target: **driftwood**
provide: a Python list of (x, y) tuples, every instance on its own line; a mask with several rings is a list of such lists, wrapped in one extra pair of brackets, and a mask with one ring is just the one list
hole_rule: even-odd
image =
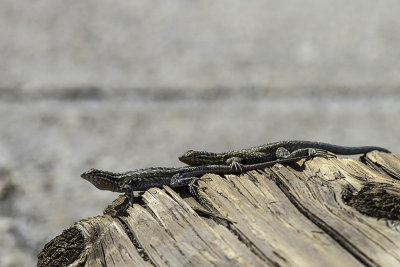
[(242, 266), (364, 266), (400, 266), (400, 155), (371, 152), (359, 160), (343, 158), (324, 159), (320, 158), (245, 173), (239, 176), (207, 174), (199, 183), (198, 195), (194, 199), (185, 188), (179, 190), (152, 188), (136, 199), (136, 203), (131, 206), (123, 194), (104, 211), (104, 215), (81, 220), (48, 243), (39, 255), (38, 266), (60, 266), (64, 265), (81, 266)]

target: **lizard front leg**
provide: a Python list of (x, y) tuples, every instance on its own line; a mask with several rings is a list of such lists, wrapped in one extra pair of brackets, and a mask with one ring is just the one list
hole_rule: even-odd
[(227, 158), (226, 163), (228, 166), (229, 164), (232, 170), (235, 169), (237, 172), (238, 170), (242, 171), (242, 167), (243, 165), (241, 164), (242, 160), (242, 158), (238, 157), (232, 157), (228, 159)]
[(131, 206), (133, 205), (134, 201), (133, 202), (135, 194), (132, 186), (130, 185), (125, 185), (124, 187), (125, 193), (128, 198), (129, 202)]
[[(236, 156), (231, 157), (226, 160), (226, 165), (230, 165), (231, 169), (236, 171), (237, 172), (242, 172), (244, 164), (245, 165), (256, 163), (272, 161), (276, 159), (275, 155), (272, 155), (269, 153), (258, 151), (250, 151), (248, 152), (243, 152), (242, 155)], [(290, 154), (289, 150), (288, 153)]]

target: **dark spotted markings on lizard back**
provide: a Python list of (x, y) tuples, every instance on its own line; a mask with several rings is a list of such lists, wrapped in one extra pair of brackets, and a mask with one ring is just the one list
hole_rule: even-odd
[(240, 169), (243, 164), (254, 164), (262, 162), (266, 162), (286, 158), (293, 158), (301, 155), (310, 154), (311, 150), (309, 149), (319, 149), (328, 151), (337, 154), (345, 155), (364, 154), (374, 150), (385, 152), (391, 152), (384, 148), (373, 146), (366, 146), (354, 147), (340, 146), (321, 142), (293, 140), (291, 141), (284, 141), (276, 142), (244, 149), (220, 153), (216, 153), (204, 151), (198, 151), (190, 150), (179, 157), (179, 160), (189, 165), (194, 166), (213, 164), (221, 164), (230, 165), (231, 168)]
[[(280, 163), (294, 162), (303, 159), (311, 158), (309, 154), (304, 154), (296, 157), (280, 159), (256, 164), (244, 165), (241, 170), (233, 169), (229, 166), (225, 165), (215, 165), (187, 166), (178, 168), (164, 167), (153, 167), (135, 170), (122, 173), (117, 173), (95, 169), (91, 169), (81, 174), (81, 177), (91, 183), (100, 190), (106, 190), (115, 192), (126, 193), (132, 202), (133, 191), (143, 191), (153, 187), (161, 187), (165, 185), (173, 187), (189, 186), (192, 191), (194, 183), (199, 179), (198, 177), (207, 173), (228, 174), (241, 173), (239, 172), (266, 168), (274, 165)], [(324, 157), (332, 156), (330, 154), (319, 150), (311, 150), (311, 157), (319, 156)]]

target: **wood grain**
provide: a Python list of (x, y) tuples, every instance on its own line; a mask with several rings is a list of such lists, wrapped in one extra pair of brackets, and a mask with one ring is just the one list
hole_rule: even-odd
[(300, 266), (400, 266), (400, 155), (371, 152), (359, 160), (343, 158), (324, 159), (320, 158), (284, 165), (277, 165), (268, 169), (248, 172), (238, 176), (207, 174), (200, 181), (196, 196), (191, 196), (187, 189), (173, 190), (169, 187), (148, 189), (129, 206), (126, 197), (122, 195), (104, 211), (104, 215), (79, 221), (47, 244), (39, 256), (38, 266), (58, 265), (89, 266)]

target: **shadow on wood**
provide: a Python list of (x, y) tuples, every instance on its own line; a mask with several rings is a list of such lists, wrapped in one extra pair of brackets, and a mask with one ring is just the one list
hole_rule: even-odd
[(250, 171), (239, 176), (206, 174), (199, 183), (198, 195), (194, 199), (185, 188), (179, 190), (152, 188), (136, 199), (131, 207), (123, 194), (104, 211), (104, 215), (81, 220), (48, 243), (39, 255), (38, 266), (60, 266), (64, 265), (81, 266), (204, 266), (214, 265), (221, 266), (322, 266), (400, 266), (400, 155), (372, 152), (358, 160), (344, 158), (328, 159), (317, 158), (309, 161), (275, 166), (264, 170)]

